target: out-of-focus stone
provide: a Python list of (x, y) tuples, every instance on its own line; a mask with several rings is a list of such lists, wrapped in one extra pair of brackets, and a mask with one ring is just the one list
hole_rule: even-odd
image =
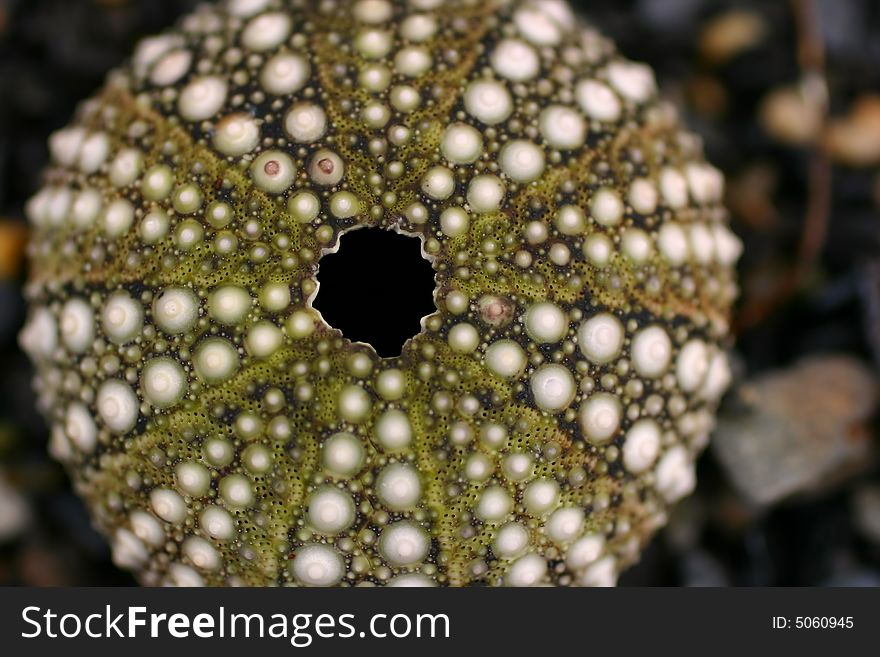
[(829, 125), (824, 136), (825, 146), (831, 158), (838, 163), (855, 167), (868, 167), (880, 164), (880, 95), (865, 95), (857, 100), (848, 115), (834, 120)]
[(699, 38), (698, 47), (700, 53), (708, 62), (719, 65), (760, 44), (767, 34), (767, 26), (763, 18), (757, 12), (741, 9), (733, 9), (717, 16), (706, 24)]
[(771, 372), (742, 385), (731, 397), (726, 410), (721, 416), (713, 445), (714, 453), (739, 493), (750, 503), (757, 506), (768, 506), (795, 494), (822, 491), (845, 478), (870, 466), (873, 460), (872, 440), (864, 422), (873, 414), (877, 400), (877, 382), (870, 369), (856, 359), (846, 356), (819, 356), (806, 359), (786, 370)]
[(25, 244), (27, 237), (27, 230), (23, 223), (0, 219), (0, 279), (7, 279), (16, 278), (20, 273), (24, 255)]
[(0, 544), (8, 543), (17, 538), (23, 533), (30, 523), (32, 515), (28, 501), (8, 481), (5, 473), (0, 472)]
[(822, 124), (822, 109), (820, 104), (812, 99), (800, 86), (787, 86), (772, 91), (762, 100), (759, 112), (761, 125), (771, 138), (788, 145), (802, 146), (812, 143), (818, 139)]
[(856, 490), (852, 498), (852, 510), (856, 526), (864, 536), (876, 545), (880, 545), (880, 484), (866, 484)]

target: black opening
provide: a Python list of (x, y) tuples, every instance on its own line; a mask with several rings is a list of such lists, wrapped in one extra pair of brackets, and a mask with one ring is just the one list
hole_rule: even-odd
[(400, 355), (404, 343), (420, 331), (420, 319), (436, 310), (433, 301), (434, 273), (430, 263), (422, 257), (420, 240), (383, 229), (368, 228), (351, 231), (342, 236), (338, 251), (322, 258), (318, 274), (320, 285), (314, 304), (328, 324), (340, 330), (349, 340), (369, 343), (381, 357), (394, 357)]

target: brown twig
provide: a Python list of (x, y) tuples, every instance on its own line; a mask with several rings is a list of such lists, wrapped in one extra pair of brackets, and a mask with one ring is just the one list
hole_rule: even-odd
[(817, 0), (791, 0), (792, 11), (797, 28), (798, 40), (798, 60), (801, 71), (801, 91), (806, 101), (818, 109), (821, 117), (820, 132), (811, 148), (805, 215), (795, 263), (789, 268), (769, 294), (746, 305), (738, 315), (735, 322), (735, 331), (739, 333), (758, 324), (776, 308), (794, 295), (816, 267), (827, 237), (832, 195), (832, 174), (830, 162), (821, 144), (820, 136), (827, 124), (828, 108), (828, 95), (825, 48), (821, 32)]

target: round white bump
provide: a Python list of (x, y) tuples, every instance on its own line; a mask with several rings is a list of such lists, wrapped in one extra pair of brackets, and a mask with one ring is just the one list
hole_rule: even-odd
[(153, 319), (159, 328), (169, 334), (184, 334), (195, 326), (199, 313), (199, 301), (194, 292), (188, 288), (180, 287), (171, 287), (164, 290), (155, 297), (152, 306), (152, 313)]
[(522, 374), (527, 364), (527, 357), (521, 346), (513, 340), (503, 339), (495, 342), (488, 347), (485, 355), (486, 365), (493, 373), (506, 378), (515, 378)]
[(175, 478), (178, 488), (186, 494), (195, 497), (200, 497), (205, 495), (209, 492), (211, 479), (209, 470), (204, 466), (199, 463), (193, 462), (186, 462), (178, 464), (175, 468)]
[(688, 237), (681, 225), (675, 222), (670, 221), (663, 224), (660, 228), (657, 235), (658, 250), (665, 260), (674, 266), (679, 266), (685, 263), (689, 256), (689, 248)]
[(143, 542), (153, 547), (160, 547), (165, 543), (166, 539), (165, 532), (160, 522), (152, 515), (146, 511), (140, 510), (134, 510), (130, 516), (130, 525), (133, 533)]
[(654, 420), (648, 419), (641, 419), (634, 423), (626, 434), (623, 446), (623, 463), (626, 469), (634, 474), (639, 474), (649, 469), (655, 462), (659, 453), (661, 442), (661, 435), (660, 428)]
[(505, 457), (502, 464), (502, 469), (506, 477), (513, 482), (518, 482), (523, 481), (531, 476), (534, 470), (534, 460), (530, 455), (523, 453), (513, 453)]
[(334, 186), (342, 180), (345, 170), (342, 160), (335, 152), (325, 149), (321, 149), (314, 154), (309, 165), (308, 171), (310, 179), (318, 185), (327, 186)]
[(189, 50), (180, 49), (169, 52), (156, 62), (150, 73), (150, 82), (155, 85), (162, 87), (169, 86), (179, 81), (190, 69), (192, 62), (192, 54)]
[(588, 398), (581, 406), (578, 415), (581, 428), (588, 441), (594, 444), (601, 445), (610, 441), (616, 433), (619, 427), (622, 415), (620, 401), (614, 396), (608, 393), (597, 393)]
[(394, 566), (406, 566), (421, 562), (427, 555), (430, 548), (430, 541), (428, 535), (420, 526), (410, 521), (401, 521), (388, 526), (383, 530), (379, 538), (378, 545), (379, 552), (385, 561)]
[(650, 180), (646, 178), (640, 178), (633, 181), (630, 188), (628, 196), (628, 201), (635, 211), (643, 215), (650, 215), (654, 213), (656, 209), (658, 200), (658, 193), (655, 184)]
[(429, 70), (433, 64), (433, 60), (429, 50), (424, 47), (418, 46), (409, 46), (401, 49), (396, 55), (394, 59), (394, 66), (395, 70), (405, 76), (413, 78), (421, 75)]
[(703, 265), (708, 265), (715, 257), (715, 242), (713, 234), (705, 224), (698, 223), (688, 225), (688, 240), (691, 248), (691, 252), (696, 260)]
[(286, 283), (270, 282), (264, 285), (261, 291), (259, 298), (261, 305), (267, 310), (271, 312), (279, 312), (285, 309), (290, 305), (291, 301), (290, 287)]
[(183, 398), (187, 388), (186, 374), (178, 362), (168, 357), (159, 357), (147, 362), (141, 375), (141, 388), (145, 399), (154, 406), (160, 408), (167, 408), (176, 404)]
[(436, 200), (444, 200), (450, 197), (455, 189), (455, 180), (451, 170), (442, 166), (435, 166), (428, 170), (422, 179), (421, 186), (422, 191), (430, 198)]
[(180, 524), (186, 519), (188, 512), (187, 506), (182, 496), (173, 490), (165, 488), (156, 488), (150, 494), (150, 504), (152, 509), (160, 519), (173, 524)]
[(543, 150), (533, 142), (522, 140), (514, 140), (507, 143), (501, 150), (499, 157), (499, 162), (504, 173), (513, 180), (520, 183), (527, 183), (538, 179), (543, 172), (546, 164)]
[(551, 479), (539, 479), (528, 484), (523, 491), (523, 503), (527, 511), (534, 516), (539, 516), (545, 514), (554, 508), (559, 500), (560, 490), (558, 483)]
[(555, 305), (549, 302), (541, 302), (531, 306), (525, 314), (524, 321), (526, 332), (536, 341), (543, 344), (549, 344), (558, 342), (564, 338), (569, 328), (568, 319), (563, 311)]
[(288, 208), (291, 213), (298, 222), (303, 224), (312, 222), (318, 216), (321, 206), (320, 202), (316, 195), (307, 191), (297, 193), (288, 203)]
[(310, 544), (300, 548), (295, 552), (291, 568), (293, 575), (299, 583), (308, 586), (328, 587), (339, 583), (345, 574), (345, 565), (341, 555), (331, 546), (320, 544)]
[(617, 61), (607, 65), (606, 72), (609, 81), (616, 91), (625, 98), (637, 103), (643, 103), (651, 97), (656, 90), (656, 84), (653, 72), (647, 65), (633, 62)]
[(71, 219), (76, 227), (83, 229), (87, 229), (94, 225), (101, 211), (103, 204), (103, 199), (100, 192), (92, 188), (88, 188), (79, 192), (74, 199), (71, 209)]
[(115, 187), (120, 188), (127, 187), (136, 181), (140, 175), (144, 165), (144, 161), (142, 153), (136, 149), (131, 148), (127, 148), (120, 151), (113, 160), (110, 166), (109, 177), (111, 182)]
[(133, 206), (127, 199), (117, 199), (107, 206), (101, 217), (101, 228), (105, 235), (112, 239), (118, 239), (126, 235), (133, 224), (135, 211)]
[(178, 563), (172, 563), (168, 568), (168, 584), (178, 587), (203, 587), (205, 584), (204, 579), (193, 569), (188, 566)]
[(166, 199), (169, 195), (172, 189), (174, 182), (174, 175), (170, 168), (166, 165), (155, 165), (145, 172), (141, 180), (141, 190), (144, 196), (148, 200), (157, 201)]
[(550, 147), (562, 150), (570, 150), (577, 149), (583, 146), (586, 139), (587, 129), (586, 122), (576, 111), (568, 107), (560, 105), (551, 105), (542, 111), (538, 124), (542, 136)]
[(693, 463), (684, 447), (679, 445), (672, 448), (664, 454), (655, 468), (656, 488), (669, 503), (675, 502), (691, 492), (695, 488), (696, 478)]
[(50, 358), (58, 345), (58, 326), (52, 313), (46, 307), (40, 307), (35, 310), (21, 333), (19, 338), (22, 348), (35, 360), (42, 360)]
[(468, 323), (460, 323), (451, 328), (448, 335), (448, 342), (452, 350), (458, 353), (472, 353), (479, 346), (480, 336), (478, 332), (474, 326)]
[(597, 560), (601, 556), (605, 546), (605, 539), (601, 535), (589, 534), (580, 538), (574, 543), (570, 547), (566, 555), (566, 563), (570, 569), (576, 572), (582, 570)]
[(236, 113), (225, 117), (217, 123), (214, 133), (213, 144), (216, 149), (225, 155), (233, 157), (237, 157), (251, 152), (258, 146), (260, 137), (260, 130), (256, 122), (250, 114), (244, 113)]
[(82, 172), (88, 174), (92, 174), (98, 171), (105, 162), (110, 152), (110, 141), (108, 136), (104, 133), (93, 133), (84, 140), (80, 149), (78, 161), (79, 167)]
[(178, 101), (178, 110), (182, 118), (191, 122), (201, 121), (212, 118), (220, 111), (226, 102), (227, 92), (227, 84), (224, 79), (216, 76), (210, 76), (193, 79), (181, 92)]
[(583, 530), (585, 519), (584, 509), (569, 507), (556, 510), (550, 517), (546, 525), (546, 533), (553, 541), (559, 545), (566, 545), (570, 543), (580, 536)]
[(730, 384), (732, 379), (732, 375), (727, 355), (722, 351), (718, 350), (712, 357), (709, 364), (709, 368), (705, 378), (705, 382), (700, 390), (700, 397), (712, 401), (716, 401), (720, 399), (727, 389)]
[(384, 412), (377, 421), (375, 427), (375, 432), (378, 443), (385, 451), (396, 451), (406, 449), (412, 442), (412, 429), (407, 415), (402, 411), (395, 409), (389, 409)]
[(547, 572), (547, 563), (544, 557), (536, 554), (528, 554), (521, 557), (512, 564), (505, 577), (505, 582), (507, 586), (518, 587), (529, 587), (538, 585), (546, 578)]
[(621, 252), (631, 261), (636, 264), (644, 264), (649, 260), (653, 252), (653, 245), (650, 236), (644, 230), (636, 228), (627, 228), (623, 233), (621, 240)]
[(631, 348), (631, 358), (633, 366), (638, 374), (650, 378), (656, 378), (665, 373), (670, 363), (672, 351), (672, 345), (669, 337), (665, 330), (659, 326), (651, 326), (637, 332), (633, 338)]
[(413, 42), (423, 42), (429, 39), (436, 33), (437, 27), (437, 22), (435, 18), (428, 14), (411, 14), (402, 21), (400, 28), (400, 33), (403, 38)]
[(609, 313), (601, 313), (584, 322), (578, 329), (578, 343), (581, 353), (592, 362), (598, 364), (604, 364), (616, 358), (620, 353), (623, 346), (625, 334), (623, 325), (615, 316)]
[(267, 93), (280, 96), (292, 94), (301, 90), (309, 79), (312, 71), (309, 62), (301, 55), (289, 53), (283, 53), (273, 57), (266, 62), (260, 74), (260, 85)]
[(298, 143), (311, 143), (318, 140), (325, 134), (327, 127), (327, 118), (323, 109), (318, 105), (307, 102), (294, 104), (285, 116), (284, 125), (285, 131)]
[(599, 233), (595, 233), (590, 235), (584, 240), (583, 251), (586, 258), (594, 265), (600, 267), (604, 267), (609, 264), (613, 253), (613, 244), (608, 236)]
[(198, 537), (190, 537), (185, 540), (181, 546), (181, 551), (189, 560), (194, 566), (200, 569), (210, 571), (215, 571), (219, 569), (221, 565), (221, 561), (220, 556), (216, 549), (205, 539)]
[(507, 119), (513, 110), (513, 101), (507, 88), (500, 82), (488, 79), (481, 79), (470, 83), (464, 93), (464, 103), (466, 111), (477, 119), (488, 125), (495, 125)]
[(266, 8), (269, 4), (271, 0), (229, 0), (226, 4), (227, 11), (234, 16), (244, 18), (250, 17)]
[(238, 370), (240, 365), (238, 352), (232, 344), (223, 338), (208, 338), (199, 345), (194, 353), (193, 362), (195, 372), (199, 378), (210, 384), (218, 384), (224, 382), (233, 377)]
[(741, 255), (743, 250), (743, 245), (740, 239), (726, 227), (722, 225), (712, 225), (712, 232), (715, 242), (715, 254), (719, 262), (726, 266), (731, 266), (735, 264)]
[(359, 0), (353, 7), (352, 12), (356, 20), (368, 24), (381, 24), (386, 22), (392, 17), (392, 5), (386, 0)]
[(503, 520), (509, 515), (513, 508), (513, 500), (507, 491), (499, 485), (491, 485), (484, 490), (481, 495), (474, 511), (475, 516), (479, 519), (485, 522), (498, 522)]
[(350, 218), (358, 215), (361, 211), (361, 205), (358, 199), (353, 193), (346, 191), (340, 191), (333, 194), (330, 199), (330, 211), (333, 216), (342, 219)]
[(583, 233), (586, 227), (586, 224), (584, 212), (578, 207), (573, 205), (565, 205), (560, 207), (556, 215), (555, 223), (560, 233), (564, 235), (577, 235)]
[(88, 454), (94, 451), (97, 444), (97, 428), (89, 411), (82, 403), (74, 402), (68, 407), (65, 418), (64, 431), (68, 439), (80, 452)]
[(53, 159), (61, 165), (69, 167), (73, 166), (76, 161), (86, 135), (86, 132), (84, 128), (77, 126), (56, 131), (50, 135), (49, 142), (50, 153)]
[(569, 406), (574, 398), (576, 390), (574, 379), (570, 371), (562, 365), (552, 364), (540, 366), (531, 376), (530, 381), (531, 390), (537, 406), (543, 410), (550, 412), (557, 412)]
[(477, 160), (482, 153), (483, 145), (483, 140), (479, 131), (465, 123), (458, 122), (450, 125), (444, 132), (440, 145), (441, 151), (446, 158), (455, 164), (470, 164)]
[(503, 77), (515, 82), (524, 82), (532, 79), (540, 72), (540, 60), (534, 48), (526, 43), (519, 39), (504, 39), (498, 43), (490, 56), (490, 64), (496, 72)]
[(255, 498), (252, 483), (246, 476), (239, 474), (232, 474), (224, 477), (220, 480), (218, 488), (221, 497), (229, 508), (245, 508), (251, 506), (254, 502)]
[(130, 387), (121, 380), (111, 379), (103, 383), (99, 388), (96, 401), (97, 410), (101, 419), (110, 431), (121, 434), (131, 431), (135, 426), (139, 413), (139, 405), (137, 397)]
[(119, 291), (112, 294), (108, 297), (103, 307), (101, 315), (101, 324), (104, 332), (111, 341), (116, 344), (124, 344), (139, 336), (143, 328), (144, 313), (142, 305), (123, 291)]
[(367, 29), (360, 32), (355, 36), (354, 43), (355, 48), (367, 59), (380, 59), (386, 56), (389, 52), (393, 44), (392, 34), (387, 31), (376, 29)]
[(688, 201), (688, 191), (686, 179), (680, 171), (671, 167), (664, 167), (660, 173), (660, 191), (663, 198), (668, 205), (674, 209), (679, 209), (684, 207)]
[(498, 529), (493, 545), (493, 551), (499, 556), (503, 558), (513, 558), (519, 555), (528, 547), (529, 541), (529, 535), (528, 531), (524, 526), (517, 522), (509, 522)]
[(405, 574), (397, 575), (391, 578), (386, 585), (388, 587), (436, 587), (436, 582), (426, 575), (419, 573), (407, 573)]
[(486, 213), (498, 211), (503, 203), (505, 193), (503, 184), (497, 176), (490, 174), (483, 174), (474, 177), (469, 184), (467, 195), (467, 201), (473, 211), (477, 213)]
[(338, 404), (338, 413), (343, 420), (354, 423), (359, 423), (365, 420), (371, 409), (372, 404), (369, 396), (363, 388), (354, 384), (349, 384), (342, 388), (339, 395)]
[(209, 537), (220, 540), (229, 540), (233, 538), (236, 532), (235, 523), (231, 515), (226, 510), (218, 506), (212, 505), (206, 507), (201, 513), (199, 519), (199, 526)]
[(623, 204), (617, 192), (609, 188), (602, 188), (597, 190), (590, 202), (591, 214), (596, 222), (604, 226), (615, 226), (619, 224), (623, 216), (624, 208)]
[(296, 168), (292, 159), (286, 154), (279, 151), (266, 151), (256, 158), (250, 168), (252, 178), (258, 187), (270, 193), (278, 194), (287, 190), (293, 182), (296, 174)]
[(257, 323), (251, 327), (245, 339), (245, 347), (249, 354), (255, 358), (260, 359), (264, 359), (273, 355), (281, 346), (283, 342), (283, 333), (276, 325), (269, 321), (265, 320)]
[(349, 477), (357, 473), (363, 467), (365, 456), (364, 449), (360, 440), (352, 434), (345, 432), (340, 432), (328, 437), (323, 446), (322, 461), (324, 468), (334, 475), (342, 477)]
[(134, 570), (142, 567), (149, 557), (147, 550), (142, 541), (129, 531), (124, 529), (116, 529), (112, 543), (112, 560), (114, 564), (121, 568)]
[(291, 19), (287, 14), (279, 12), (274, 12), (261, 15), (251, 20), (245, 27), (241, 35), (241, 42), (244, 47), (255, 52), (263, 52), (277, 47), (287, 38), (291, 30)]
[(402, 371), (398, 369), (390, 369), (382, 372), (377, 376), (376, 388), (377, 392), (386, 400), (393, 401), (402, 398), (406, 390), (406, 380)]
[(322, 486), (312, 493), (308, 501), (308, 510), (307, 514), (310, 525), (319, 532), (326, 534), (336, 534), (349, 528), (355, 521), (355, 506), (351, 496), (333, 486)]
[(701, 386), (705, 379), (709, 369), (709, 349), (704, 341), (697, 339), (692, 339), (683, 345), (676, 360), (676, 377), (681, 388), (684, 392), (691, 393)]
[(252, 308), (252, 298), (244, 288), (232, 285), (226, 285), (215, 289), (208, 297), (207, 306), (209, 316), (222, 324), (231, 325), (237, 325), (242, 323)]
[(466, 234), (470, 225), (470, 219), (468, 214), (463, 208), (457, 207), (448, 208), (441, 213), (440, 218), (440, 225), (443, 233), (452, 238), (460, 237)]
[(575, 96), (579, 105), (586, 115), (592, 119), (605, 122), (613, 122), (619, 120), (621, 113), (621, 102), (612, 89), (603, 83), (590, 79), (579, 81), (575, 88)]
[(530, 42), (538, 46), (556, 46), (561, 42), (562, 34), (560, 27), (552, 17), (541, 10), (539, 6), (534, 4), (528, 4), (516, 10), (513, 16), (514, 24), (521, 34)]
[(411, 464), (394, 463), (383, 468), (376, 480), (376, 493), (379, 500), (384, 506), (393, 511), (401, 511), (414, 507), (421, 498), (422, 490), (418, 472)]
[(146, 215), (139, 225), (139, 233), (143, 241), (148, 244), (154, 244), (165, 238), (168, 233), (170, 222), (166, 213), (161, 210), (155, 210)]

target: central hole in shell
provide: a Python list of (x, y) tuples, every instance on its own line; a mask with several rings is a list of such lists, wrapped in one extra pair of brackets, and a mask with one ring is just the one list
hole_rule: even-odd
[(406, 341), (420, 332), (422, 318), (436, 310), (433, 300), (434, 272), (431, 265), (422, 255), (420, 240), (383, 229), (367, 228), (351, 231), (341, 236), (339, 250), (322, 258), (317, 276), (320, 286), (313, 305), (329, 325), (338, 329), (351, 341), (369, 343), (382, 358), (398, 357)]

